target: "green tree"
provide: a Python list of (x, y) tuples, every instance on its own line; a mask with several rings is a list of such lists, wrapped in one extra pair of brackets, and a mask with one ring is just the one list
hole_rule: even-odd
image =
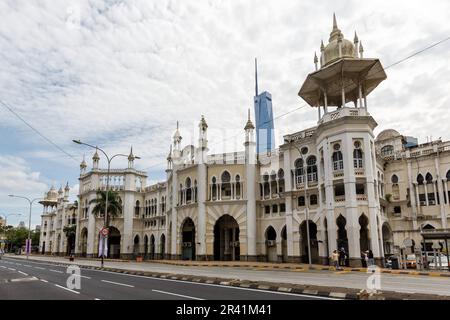
[[(114, 191), (108, 190), (108, 206), (107, 225), (109, 225), (109, 221), (110, 217), (116, 217), (122, 213), (122, 207), (118, 193)], [(93, 207), (92, 213), (98, 217), (103, 216), (105, 211), (106, 195), (106, 191), (102, 191), (98, 190), (97, 193), (97, 198), (90, 201), (89, 204), (95, 204), (94, 209)]]

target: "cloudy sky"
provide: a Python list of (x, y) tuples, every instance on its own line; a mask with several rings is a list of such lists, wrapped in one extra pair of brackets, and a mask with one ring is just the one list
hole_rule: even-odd
[[(76, 194), (80, 162), (84, 153), (90, 165), (92, 151), (73, 144), (71, 139), (80, 139), (103, 147), (109, 152), (127, 153), (132, 144), (135, 154), (142, 157), (135, 166), (148, 172), (150, 182), (162, 180), (171, 137), (179, 119), (184, 143), (193, 143), (198, 121), (203, 113), (210, 127), (209, 138), (214, 153), (242, 148), (242, 129), (245, 124), (247, 109), (252, 107), (254, 88), (254, 56), (259, 60), (259, 87), (272, 93), (277, 137), (315, 125), (317, 113), (297, 96), (298, 89), (308, 73), (314, 70), (313, 59), (314, 51), (318, 51), (321, 39), (327, 42), (332, 25), (332, 13), (336, 12), (339, 27), (347, 38), (352, 40), (355, 29), (364, 45), (366, 57), (378, 57), (386, 67), (431, 44), (450, 36), (449, 12), (450, 2), (435, 0), (426, 4), (422, 1), (293, 1), (151, 0), (107, 1), (1, 0), (0, 5), (0, 100), (65, 152), (60, 150), (34, 132), (0, 104), (0, 213), (27, 213), (24, 201), (6, 197), (11, 193), (40, 197), (52, 184), (57, 188), (68, 181), (72, 189), (72, 199)], [(450, 40), (438, 46), (387, 70), (388, 79), (368, 97), (369, 110), (379, 124), (376, 133), (387, 128), (395, 128), (405, 135), (414, 135), (423, 143), (428, 137), (450, 139), (449, 87), (450, 83)], [(34, 207), (32, 225), (39, 223), (40, 205)], [(115, 167), (125, 166), (124, 162), (115, 159)], [(10, 216), (9, 222), (16, 224), (20, 220)], [(283, 114), (298, 107), (294, 113)]]

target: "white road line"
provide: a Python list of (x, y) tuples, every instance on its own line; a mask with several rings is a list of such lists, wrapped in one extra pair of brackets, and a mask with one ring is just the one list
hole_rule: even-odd
[(26, 265), (24, 264), (25, 267), (33, 267), (30, 265)]
[(125, 284), (111, 281), (106, 280), (102, 280), (100, 281), (113, 284), (129, 287), (134, 287), (134, 285)]
[(55, 286), (65, 290), (69, 291), (73, 293), (79, 294), (81, 293), (74, 290), (61, 286), (57, 284), (54, 284)]
[(16, 265), (20, 265), (21, 266), (23, 264), (15, 263)]
[(44, 279), (41, 279), (39, 280), (45, 283), (48, 283), (48, 281)]
[(165, 294), (170, 295), (181, 297), (182, 297), (195, 300), (204, 300), (206, 299), (184, 295), (174, 293), (158, 290), (152, 289), (152, 291)]
[(49, 271), (59, 273), (64, 273), (62, 271), (51, 269), (49, 269)]
[(102, 299), (96, 298), (93, 300), (100, 300)]
[[(80, 277), (88, 279), (91, 279), (91, 277), (80, 275), (79, 274)], [(78, 275), (73, 275), (76, 276)]]
[(45, 268), (39, 267), (34, 267), (34, 268), (42, 270), (45, 270)]
[(8, 268), (9, 270), (16, 271), (16, 269), (12, 268)]
[(17, 271), (20, 273), (26, 276), (28, 276), (28, 274), (24, 272), (20, 271)]
[(2, 268), (6, 269), (6, 267), (4, 266), (0, 266)]
[(133, 277), (143, 278), (164, 281), (168, 281), (184, 283), (188, 283), (194, 285), (200, 285), (207, 286), (220, 287), (230, 289), (235, 289), (240, 290), (251, 291), (264, 292), (270, 294), (295, 296), (304, 297), (321, 300), (343, 300), (338, 298), (322, 297), (318, 297), (313, 295), (301, 294), (281, 292), (270, 291), (258, 289), (247, 288), (230, 286), (214, 284), (210, 284), (194, 282), (179, 280), (170, 279), (166, 279), (154, 277), (135, 275), (128, 274), (124, 274), (115, 272), (99, 270), (93, 269), (89, 271), (101, 272), (119, 275)]

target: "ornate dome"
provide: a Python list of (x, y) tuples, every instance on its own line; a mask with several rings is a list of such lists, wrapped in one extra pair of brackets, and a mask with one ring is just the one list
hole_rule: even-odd
[(392, 139), (401, 136), (401, 134), (397, 131), (393, 129), (386, 129), (379, 133), (376, 139), (378, 141), (386, 140), (388, 139)]
[[(323, 49), (324, 65), (327, 65), (341, 58), (355, 58), (355, 47), (353, 43), (349, 40), (345, 39), (341, 31), (337, 26), (336, 18), (333, 14), (333, 29), (330, 35), (329, 42), (327, 46)], [(341, 51), (342, 55), (339, 54), (339, 47), (341, 43)]]
[(58, 197), (58, 193), (54, 187), (52, 186), (50, 190), (47, 193), (47, 199), (50, 200), (56, 200)]

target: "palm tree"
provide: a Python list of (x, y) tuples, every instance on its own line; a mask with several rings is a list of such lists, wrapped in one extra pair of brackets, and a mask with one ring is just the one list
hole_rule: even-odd
[[(118, 193), (109, 189), (108, 194), (108, 211), (106, 225), (109, 226), (109, 216), (116, 217), (122, 213), (122, 205)], [(97, 216), (103, 216), (105, 211), (106, 191), (102, 191), (98, 190), (97, 193), (97, 198), (90, 201), (89, 204), (95, 204), (94, 209), (93, 207), (92, 213)]]

